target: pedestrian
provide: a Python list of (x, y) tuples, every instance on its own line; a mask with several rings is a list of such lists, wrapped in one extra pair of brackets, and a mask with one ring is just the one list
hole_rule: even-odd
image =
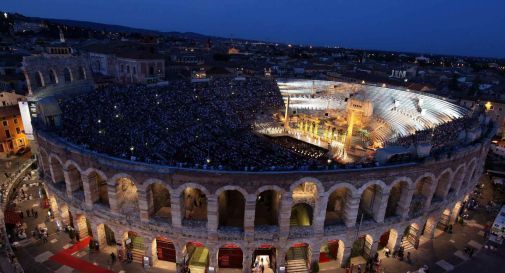
[(362, 273), (361, 266), (362, 265), (358, 265), (357, 269), (358, 273)]
[(29, 209), (26, 209), (26, 216), (29, 217), (31, 216), (30, 211)]
[(37, 218), (38, 216), (38, 211), (35, 211), (35, 215), (34, 218)]
[(411, 264), (412, 263), (411, 260), (411, 253), (409, 252), (407, 252), (407, 263)]
[(35, 215), (35, 211), (32, 207), (31, 210), (32, 215)]
[(116, 256), (112, 251), (110, 255), (111, 259), (111, 265), (113, 265), (116, 261)]

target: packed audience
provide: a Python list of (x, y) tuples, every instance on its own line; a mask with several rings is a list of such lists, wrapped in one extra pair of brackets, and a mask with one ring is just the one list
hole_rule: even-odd
[(252, 128), (256, 116), (274, 112), (284, 107), (281, 95), (274, 81), (251, 77), (244, 81), (236, 81), (231, 78), (217, 78), (207, 83), (191, 83), (187, 81), (175, 81), (164, 87), (148, 87), (140, 85), (121, 86), (117, 85), (102, 88), (89, 93), (60, 100), (60, 107), (62, 111), (62, 125), (59, 134), (68, 140), (83, 147), (125, 159), (183, 167), (257, 171), (262, 170), (297, 169), (317, 164), (316, 160), (292, 152), (269, 142), (266, 138), (253, 132)]

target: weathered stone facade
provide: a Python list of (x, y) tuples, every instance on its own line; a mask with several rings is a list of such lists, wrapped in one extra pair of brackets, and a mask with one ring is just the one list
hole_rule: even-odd
[[(319, 261), (320, 245), (331, 240), (340, 240), (343, 247), (339, 247), (338, 263), (344, 265), (349, 259), (353, 243), (358, 237), (365, 236), (373, 242), (370, 248), (371, 254), (377, 250), (380, 236), (389, 230), (397, 235), (389, 237), (388, 247), (398, 246), (406, 229), (413, 224), (425, 238), (432, 238), (440, 218), (447, 216), (452, 224), (456, 219), (462, 201), (478, 182), (489, 147), (489, 138), (463, 148), (456, 153), (413, 163), (369, 168), (320, 171), (259, 172), (240, 172), (185, 169), (127, 161), (88, 151), (64, 141), (47, 132), (37, 131), (36, 136), (39, 146), (38, 158), (53, 208), (67, 224), (69, 211), (75, 220), (84, 216), (90, 223), (92, 234), (100, 243), (104, 244), (104, 224), (113, 231), (116, 239), (123, 238), (125, 233), (132, 231), (142, 237), (144, 242), (144, 254), (156, 262), (155, 242), (158, 235), (169, 238), (175, 246), (177, 261), (183, 261), (186, 243), (197, 241), (203, 243), (210, 251), (209, 267), (217, 268), (218, 249), (225, 244), (232, 244), (240, 247), (243, 253), (243, 272), (249, 272), (252, 256), (255, 249), (266, 243), (276, 248), (276, 267), (285, 266), (285, 256), (291, 246), (297, 243), (306, 243), (310, 250), (309, 261)], [(242, 231), (229, 231), (220, 227), (219, 214), (225, 208), (219, 207), (221, 192), (236, 191), (242, 195), (244, 202)], [(279, 199), (275, 209), (277, 224), (267, 231), (255, 226), (258, 195), (269, 190), (274, 191)], [(186, 189), (197, 189), (204, 197), (206, 215), (192, 225), (187, 225), (185, 208)], [(161, 221), (153, 215), (156, 200), (151, 189), (154, 184), (161, 185), (168, 190), (170, 198), (170, 220)], [(343, 188), (342, 225), (324, 224), (329, 210), (328, 206), (332, 193)], [(312, 208), (312, 222), (310, 226), (296, 227), (290, 225), (291, 212), (294, 205), (302, 202)], [(360, 223), (361, 206), (371, 218)], [(300, 184), (312, 186), (310, 191), (299, 191)], [(136, 211), (124, 210), (126, 206), (132, 206)], [(394, 191), (401, 194), (391, 200)], [(417, 207), (413, 206), (414, 200), (420, 200)], [(108, 206), (99, 202), (106, 199)], [(84, 225), (74, 223), (78, 228)]]
[(72, 83), (82, 82), (84, 81), (89, 82), (92, 78), (92, 73), (90, 69), (89, 60), (83, 56), (61, 55), (42, 54), (40, 55), (28, 56), (23, 58), (23, 69), (26, 81), (28, 87), (29, 95), (36, 95), (39, 90), (52, 86), (53, 87), (59, 87), (68, 85)]

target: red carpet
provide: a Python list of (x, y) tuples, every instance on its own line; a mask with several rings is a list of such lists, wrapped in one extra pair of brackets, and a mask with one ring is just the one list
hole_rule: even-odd
[(321, 254), (320, 252), (319, 263), (323, 263), (328, 262), (330, 261), (329, 256), (328, 258), (327, 253), (322, 252)]
[(67, 249), (63, 250), (49, 258), (49, 259), (61, 264), (68, 266), (83, 273), (113, 273), (113, 271), (97, 266), (87, 261), (75, 257), (71, 255), (89, 246), (90, 237), (87, 237)]

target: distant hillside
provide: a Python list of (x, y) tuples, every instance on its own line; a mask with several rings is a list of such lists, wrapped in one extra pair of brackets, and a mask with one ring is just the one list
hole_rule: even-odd
[(99, 23), (87, 21), (83, 21), (62, 19), (45, 18), (33, 17), (26, 17), (27, 19), (32, 20), (36, 20), (41, 21), (43, 20), (66, 25), (71, 26), (82, 27), (97, 30), (103, 30), (113, 32), (120, 32), (135, 33), (133, 32), (149, 35), (166, 35), (197, 39), (205, 39), (211, 36), (208, 36), (192, 32), (165, 32), (124, 26)]

